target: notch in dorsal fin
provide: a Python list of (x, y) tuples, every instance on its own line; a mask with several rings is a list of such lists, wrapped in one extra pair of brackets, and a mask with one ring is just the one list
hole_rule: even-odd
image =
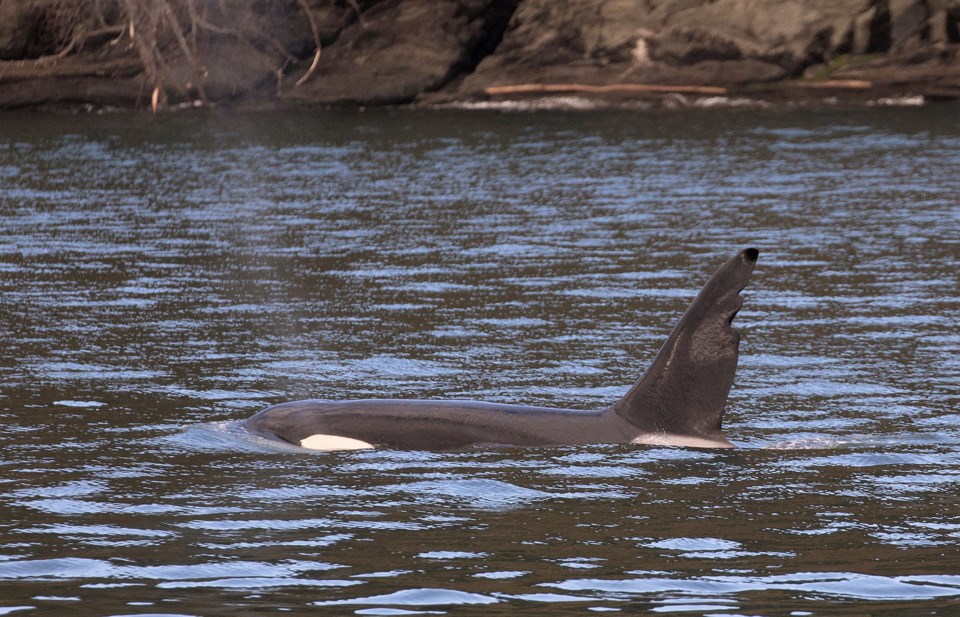
[(723, 408), (733, 381), (738, 358), (739, 332), (730, 324), (744, 302), (739, 294), (749, 280), (759, 254), (757, 249), (747, 248), (717, 270), (710, 278), (675, 326), (650, 366), (624, 397), (613, 406), (615, 412), (644, 433), (696, 437), (715, 442), (719, 445), (730, 445), (721, 430)]

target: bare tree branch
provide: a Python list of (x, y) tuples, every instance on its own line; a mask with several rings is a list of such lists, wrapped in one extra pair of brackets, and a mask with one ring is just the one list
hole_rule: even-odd
[[(84, 50), (109, 55), (110, 62), (124, 64), (126, 72), (138, 59), (144, 75), (143, 92), (154, 112), (165, 109), (168, 95), (175, 92), (185, 97), (198, 96), (204, 101), (208, 100), (204, 85), (208, 73), (204, 59), (217, 37), (229, 37), (252, 52), (255, 60), (277, 77), (278, 95), (287, 68), (302, 61), (290, 51), (289, 44), (277, 39), (263, 24), (263, 10), (271, 10), (251, 0), (48, 0), (46, 21), (59, 46), (58, 52), (32, 60), (0, 61), (0, 68), (6, 73), (27, 74), (33, 68), (49, 72), (50, 66)], [(305, 73), (296, 81), (296, 86), (304, 85), (316, 72), (321, 59), (322, 37), (318, 16), (312, 7), (315, 1), (296, 0), (295, 5), (309, 26), (314, 48), (311, 62)], [(354, 13), (361, 27), (367, 27), (359, 0), (340, 0), (350, 7), (342, 17)], [(277, 10), (291, 11), (294, 4), (278, 4)], [(81, 57), (76, 67), (64, 67), (68, 71), (84, 69)], [(332, 4), (337, 0), (325, 0)]]
[(322, 47), (319, 27), (313, 14), (312, 10), (305, 0), (298, 0), (298, 3), (308, 18), (315, 45), (315, 52), (313, 60), (307, 71), (295, 84), (298, 88), (312, 76), (318, 65), (320, 60)]

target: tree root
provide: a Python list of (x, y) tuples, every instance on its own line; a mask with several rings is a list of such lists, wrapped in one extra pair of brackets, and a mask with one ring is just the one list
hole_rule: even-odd
[[(278, 92), (289, 67), (300, 62), (283, 44), (257, 25), (259, 19), (253, 2), (212, 0), (54, 0), (49, 15), (51, 31), (66, 42), (57, 53), (30, 60), (0, 61), (0, 80), (9, 81), (38, 76), (54, 77), (78, 74), (102, 75), (102, 71), (89, 74), (85, 61), (71, 62), (61, 70), (51, 71), (50, 67), (78, 54), (82, 50), (90, 51), (89, 43), (98, 39), (103, 50), (117, 48), (110, 56), (124, 56), (127, 63), (136, 57), (146, 78), (142, 95), (148, 97), (150, 107), (155, 113), (165, 108), (169, 90), (173, 90), (183, 97), (209, 101), (204, 85), (207, 76), (203, 51), (213, 35), (230, 37), (253, 52), (269, 72), (276, 75)], [(314, 47), (311, 63), (296, 85), (303, 85), (315, 74), (320, 62), (322, 45), (320, 24), (308, 0), (296, 0), (297, 8), (309, 25)], [(362, 10), (357, 0), (345, 0), (364, 26)], [(127, 74), (130, 65), (123, 63), (121, 69)], [(126, 48), (118, 47), (123, 41), (129, 42)]]

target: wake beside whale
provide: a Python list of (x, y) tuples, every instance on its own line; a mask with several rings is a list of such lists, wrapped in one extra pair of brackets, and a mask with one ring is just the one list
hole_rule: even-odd
[(748, 247), (718, 269), (709, 279), (675, 326), (648, 369), (620, 400), (604, 409), (590, 411), (453, 400), (305, 400), (270, 406), (246, 420), (244, 427), (255, 434), (317, 450), (349, 450), (371, 448), (414, 450), (458, 450), (486, 447), (560, 446), (581, 444), (624, 443), (716, 448), (735, 447), (722, 433), (722, 414), (737, 366), (740, 334), (731, 324), (744, 301), (738, 293), (747, 285), (758, 257), (758, 250)]

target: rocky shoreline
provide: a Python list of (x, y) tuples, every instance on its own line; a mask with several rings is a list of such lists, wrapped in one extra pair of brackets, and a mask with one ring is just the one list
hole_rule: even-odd
[[(822, 103), (885, 104), (960, 99), (960, 0), (447, 0), (290, 0), (246, 5), (179, 22), (191, 37), (188, 47), (182, 37), (158, 42), (162, 72), (144, 52), (142, 25), (118, 9), (96, 26), (75, 24), (67, 37), (54, 29), (58, 0), (0, 0), (0, 108), (107, 107), (126, 109), (174, 108), (208, 105), (264, 108), (397, 105), (509, 108), (511, 104), (652, 106)], [(175, 0), (140, 0), (172, 6)]]

